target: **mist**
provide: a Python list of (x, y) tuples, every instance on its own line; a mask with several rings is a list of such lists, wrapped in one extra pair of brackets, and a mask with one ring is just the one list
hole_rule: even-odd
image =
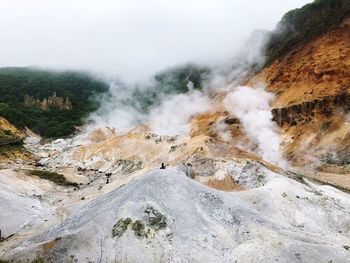
[(189, 133), (190, 129), (189, 121), (191, 117), (204, 112), (208, 111), (212, 109), (210, 99), (205, 95), (198, 91), (191, 91), (186, 94), (180, 94), (172, 96), (164, 100), (160, 106), (155, 108), (150, 112), (149, 119), (150, 126), (153, 132), (157, 134), (164, 135), (172, 135), (185, 134)]
[[(254, 89), (239, 87), (242, 81), (251, 71), (253, 66), (260, 67), (265, 63), (264, 49), (267, 38), (267, 32), (273, 30), (285, 12), (311, 2), (310, 0), (285, 1), (276, 0), (256, 1), (211, 0), (181, 0), (117, 1), (77, 0), (73, 1), (35, 0), (22, 1), (18, 0), (1, 0), (0, 5), (0, 29), (2, 33), (0, 44), (0, 67), (17, 66), (32, 66), (57, 70), (84, 70), (103, 78), (110, 86), (109, 93), (97, 99), (101, 102), (100, 108), (89, 116), (83, 135), (100, 127), (115, 128), (117, 132), (124, 133), (139, 125), (145, 125), (154, 133), (162, 135), (189, 134), (190, 120), (193, 116), (212, 110), (210, 92), (222, 89), (229, 92), (224, 102), (225, 108), (240, 119), (249, 138), (256, 149), (249, 149), (260, 155), (265, 159), (281, 166), (286, 166), (279, 148), (281, 142), (277, 128), (272, 121), (269, 104), (274, 97), (262, 89)], [(173, 87), (166, 89), (162, 83), (155, 84), (155, 74), (170, 68), (193, 63), (207, 68), (211, 75), (200, 84), (204, 87), (195, 90), (192, 82), (188, 81), (189, 89), (185, 92), (172, 92)], [(157, 94), (157, 99), (146, 109), (136, 94), (153, 88), (153, 94)], [(231, 140), (229, 133), (222, 131), (221, 136), (226, 140)], [(153, 99), (152, 93), (146, 100)], [(220, 131), (224, 127), (215, 127)]]
[(272, 30), (281, 17), (287, 11), (312, 1), (308, 0), (284, 1), (277, 0), (255, 1), (217, 0), (194, 0), (190, 1), (180, 0), (151, 0), (147, 1), (127, 0), (106, 0), (102, 1), (92, 0), (0, 0), (0, 29), (2, 33), (0, 44), (0, 66), (33, 66), (58, 69), (70, 69), (85, 70), (111, 77), (116, 77), (127, 82), (137, 82), (142, 81), (162, 69), (176, 65), (191, 62), (210, 64), (224, 62), (237, 53), (254, 30), (259, 29)]
[(234, 88), (231, 92), (227, 94), (224, 100), (224, 106), (229, 112), (239, 118), (247, 135), (252, 143), (256, 145), (256, 149), (245, 149), (248, 150), (252, 150), (258, 154), (264, 159), (282, 167), (286, 167), (287, 162), (283, 158), (282, 150), (280, 148), (282, 140), (279, 133), (279, 129), (272, 119), (273, 118), (269, 104), (274, 100), (274, 94), (265, 91), (263, 87), (257, 87), (253, 88), (245, 86), (239, 86)]

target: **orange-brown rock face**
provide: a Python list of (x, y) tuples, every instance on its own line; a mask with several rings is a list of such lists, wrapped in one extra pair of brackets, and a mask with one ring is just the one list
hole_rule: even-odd
[(230, 129), (233, 137), (237, 136), (242, 135), (240, 128), (240, 123), (239, 119), (229, 115), (228, 111), (217, 111), (213, 112), (209, 112), (198, 115), (191, 119), (191, 127), (190, 136), (195, 137), (199, 135), (204, 135), (213, 137), (217, 137), (222, 129), (218, 126), (225, 126), (228, 128), (230, 125), (232, 129)]
[(328, 96), (333, 96), (342, 92), (350, 92), (350, 17), (346, 17), (338, 28), (334, 29), (310, 42), (300, 46), (291, 51), (285, 56), (270, 65), (248, 82), (251, 84), (261, 81), (266, 83), (268, 91), (274, 92), (277, 96), (273, 106), (278, 108), (322, 98)]
[(283, 57), (275, 61), (247, 82), (249, 86), (261, 82), (266, 83), (267, 90), (276, 94), (276, 100), (272, 103), (274, 120), (282, 129), (285, 135), (284, 146), (285, 151), (290, 160), (296, 165), (308, 165), (326, 161), (325, 156), (331, 152), (335, 153), (346, 150), (350, 145), (350, 127), (348, 121), (350, 98), (350, 16), (346, 16), (338, 27), (332, 29), (326, 33), (307, 43), (297, 46)]

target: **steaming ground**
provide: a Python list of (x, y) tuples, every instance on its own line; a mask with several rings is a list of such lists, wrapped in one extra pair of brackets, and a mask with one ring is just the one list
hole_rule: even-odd
[[(265, 91), (262, 84), (256, 87), (247, 87), (239, 86), (250, 74), (264, 65), (265, 61), (264, 51), (266, 42), (268, 38), (268, 33), (264, 31), (255, 31), (234, 59), (224, 64), (209, 67), (195, 64), (186, 64), (159, 72), (145, 82), (136, 84), (124, 83), (120, 81), (110, 81), (110, 93), (99, 99), (102, 105), (99, 110), (90, 116), (89, 123), (85, 128), (85, 133), (89, 133), (99, 128), (109, 127), (116, 130), (118, 134), (124, 133), (141, 126), (158, 135), (175, 135), (188, 136), (191, 131), (191, 120), (197, 116), (210, 112), (215, 112), (217, 108), (224, 108), (233, 116), (237, 117), (241, 120), (244, 131), (248, 138), (248, 142), (239, 142), (236, 146), (256, 154), (273, 163), (282, 167), (287, 167), (280, 149), (281, 139), (277, 126), (273, 123), (270, 106), (274, 95)], [(222, 139), (228, 141), (232, 140), (231, 135), (226, 129), (225, 124), (217, 123), (216, 128)], [(218, 101), (217, 96), (221, 97)]]
[(150, 113), (148, 121), (152, 131), (153, 132), (160, 135), (179, 135), (188, 134), (190, 130), (190, 126), (189, 122), (191, 117), (208, 111), (212, 109), (211, 102), (209, 98), (205, 95), (198, 91), (191, 91), (187, 94), (181, 94), (173, 96), (164, 100), (159, 107), (153, 109)]
[[(256, 145), (256, 153), (264, 159), (281, 167), (286, 167), (286, 162), (283, 157), (281, 148), (282, 139), (277, 126), (272, 119), (273, 118), (270, 106), (274, 98), (274, 94), (267, 92), (262, 88), (254, 88), (241, 86), (235, 88), (228, 94), (224, 100), (224, 106), (230, 113), (238, 117), (242, 123), (245, 130), (252, 143)], [(240, 146), (247, 149), (244, 145)]]
[[(101, 105), (98, 111), (89, 116), (88, 124), (84, 128), (84, 133), (92, 132), (97, 129), (107, 127), (115, 129), (117, 133), (125, 133), (142, 125), (158, 135), (188, 135), (190, 131), (190, 123), (192, 118), (201, 114), (215, 110), (212, 105), (216, 103), (214, 97), (221, 92), (233, 94), (233, 90), (239, 89), (239, 84), (251, 74), (263, 66), (265, 62), (265, 48), (269, 35), (269, 31), (255, 30), (250, 36), (237, 50), (231, 59), (227, 59), (218, 64), (212, 63), (210, 65), (190, 63), (167, 68), (140, 82), (124, 82), (120, 79), (110, 78), (106, 79), (110, 84), (110, 92), (99, 98)], [(252, 146), (243, 148), (266, 156), (269, 161), (282, 164), (278, 148), (279, 141), (278, 132), (271, 121), (272, 117), (268, 112), (270, 103), (273, 97), (266, 92), (254, 93), (254, 89), (249, 92), (249, 87), (239, 95), (238, 101), (246, 101), (250, 95), (257, 98), (262, 94), (264, 95), (260, 102), (264, 104), (263, 112), (258, 107), (254, 113), (255, 105), (251, 105), (253, 112), (247, 113), (245, 109), (239, 110), (244, 106), (240, 104), (236, 106), (229, 102), (231, 95), (227, 95), (225, 106), (228, 111), (241, 117), (249, 115), (243, 123), (250, 138)], [(274, 149), (264, 150), (268, 145), (262, 146), (265, 136), (273, 135), (274, 141)], [(256, 128), (252, 117), (256, 112), (264, 114), (263, 118), (265, 123)], [(254, 129), (264, 128), (268, 134), (261, 136)], [(237, 107), (237, 113), (233, 112), (233, 107)], [(229, 140), (229, 136), (224, 136)]]
[[(92, 2), (82, 4), (77, 1), (63, 8), (69, 27), (60, 18), (55, 28), (55, 12), (44, 12), (47, 24), (33, 17), (33, 9), (25, 9), (26, 25), (5, 8), (0, 8), (0, 26), (25, 28), (30, 38), (22, 52), (10, 52), (17, 41), (7, 35), (4, 39), (4, 62), (25, 63), (35, 61), (40, 65), (84, 67), (109, 74), (119, 72), (126, 81), (111, 81), (110, 92), (100, 99), (102, 107), (91, 116), (80, 134), (73, 137), (40, 143), (40, 138), (29, 132), (24, 146), (37, 157), (35, 164), (16, 159), (0, 165), (0, 260), (21, 262), (125, 262), (348, 262), (350, 257), (350, 199), (348, 194), (333, 187), (319, 184), (303, 174), (288, 170), (290, 166), (283, 157), (281, 133), (272, 118), (270, 106), (275, 97), (262, 86), (242, 86), (243, 80), (264, 64), (264, 46), (267, 32), (257, 31), (235, 59), (220, 67), (188, 65), (159, 73), (146, 82), (136, 82), (161, 68), (201, 57), (210, 62), (212, 57), (228, 56), (227, 47), (231, 50), (233, 42), (241, 44), (243, 38), (231, 36), (227, 26), (233, 24), (245, 32), (247, 24), (226, 22), (218, 27), (212, 16), (214, 8), (207, 17), (206, 7), (222, 6), (210, 1), (199, 4), (179, 1), (182, 27), (172, 27), (174, 7), (162, 3), (161, 13), (151, 7), (156, 2), (138, 3), (135, 13), (133, 1), (126, 5), (128, 13), (119, 8), (120, 16), (115, 16), (116, 1), (97, 9)], [(35, 27), (35, 36), (29, 35), (34, 22), (44, 26), (56, 35), (42, 48), (37, 43), (45, 43), (41, 30)], [(60, 185), (32, 174), (29, 170), (38, 170), (47, 176), (47, 171), (54, 172), (51, 176), (69, 181), (70, 185)], [(280, 5), (281, 1), (268, 8), (258, 8), (258, 4), (229, 2), (239, 10), (240, 5), (253, 7), (261, 16), (270, 18), (264, 12)], [(84, 43), (68, 43), (79, 48), (65, 48), (66, 39), (59, 36), (69, 32)], [(146, 21), (153, 21), (154, 14), (163, 23), (154, 23), (160, 28), (148, 31)], [(131, 32), (109, 31), (116, 24), (122, 28), (136, 26)], [(243, 12), (246, 22), (255, 21), (253, 12)], [(16, 1), (7, 1), (5, 7), (16, 8)], [(90, 17), (82, 28), (80, 15)], [(100, 23), (91, 23), (90, 15), (96, 15)], [(20, 30), (5, 29), (4, 33), (15, 32), (21, 37)], [(205, 38), (195, 32), (197, 28), (205, 31)], [(53, 52), (47, 46), (59, 46), (59, 52)], [(229, 19), (238, 17), (228, 8)], [(37, 47), (48, 56), (37, 56)], [(193, 17), (204, 22), (193, 25)], [(25, 7), (37, 9), (35, 3)], [(221, 33), (231, 40), (223, 41)], [(208, 52), (208, 45), (214, 48), (214, 52)], [(132, 22), (123, 20), (125, 14)], [(59, 56), (56, 62), (52, 53)], [(80, 16), (74, 16), (76, 8)], [(31, 54), (35, 55), (36, 60), (30, 58)]]
[[(51, 262), (270, 262), (318, 262), (321, 258), (328, 262), (347, 262), (350, 255), (350, 195), (329, 186), (322, 186), (309, 181), (301, 175), (284, 169), (285, 163), (281, 155), (279, 131), (272, 121), (270, 105), (273, 96), (260, 87), (228, 86), (221, 90), (195, 90), (189, 81), (187, 93), (167, 94), (160, 101), (143, 112), (129, 101), (133, 93), (119, 93), (118, 103), (114, 104), (118, 92), (114, 92), (103, 109), (91, 118), (92, 122), (86, 131), (76, 137), (40, 144), (36, 138), (26, 140), (26, 147), (40, 158), (34, 167), (30, 164), (16, 163), (4, 164), (7, 169), (0, 170), (1, 211), (5, 211), (0, 221), (4, 238), (1, 242), (0, 259), (20, 261), (32, 260), (39, 257)], [(29, 177), (27, 169), (38, 169), (58, 172), (77, 185), (70, 187), (59, 186), (51, 182), (35, 177)], [(239, 126), (238, 141), (233, 137)], [(160, 169), (161, 163), (165, 163), (166, 169)], [(107, 122), (112, 126), (106, 127)]]
[[(158, 104), (151, 105), (147, 111), (141, 111), (135, 104), (131, 104), (130, 101), (134, 101), (133, 93), (134, 87), (129, 89), (119, 86), (113, 86), (111, 89), (112, 92), (110, 98), (102, 98), (102, 107), (98, 112), (93, 114), (90, 119), (90, 125), (85, 128), (87, 134), (99, 128), (109, 127), (114, 129), (119, 134), (124, 133), (141, 126), (147, 128), (147, 131), (160, 135), (166, 135), (173, 136), (178, 135), (185, 136), (189, 135), (191, 128), (191, 121), (194, 117), (209, 112), (215, 112), (215, 94), (220, 93), (219, 89), (212, 89), (208, 88), (201, 91), (193, 89), (193, 85), (189, 80), (188, 84), (189, 88), (187, 92), (179, 94), (169, 94), (165, 93), (161, 96)], [(272, 117), (270, 105), (274, 98), (273, 94), (265, 91), (263, 87), (252, 88), (247, 86), (242, 86), (232, 87), (232, 84), (220, 89), (225, 90), (225, 96), (221, 103), (222, 105), (231, 115), (239, 118), (242, 124), (244, 131), (249, 139), (249, 143), (244, 143), (238, 142), (236, 146), (245, 150), (256, 154), (260, 156), (264, 159), (281, 167), (286, 167), (287, 163), (284, 159), (280, 147), (282, 140), (279, 130), (276, 124), (272, 121)], [(227, 130), (225, 124), (218, 124), (215, 131), (219, 133), (222, 139), (228, 141), (232, 140), (231, 135)], [(213, 83), (211, 79), (208, 83)]]
[(107, 98), (101, 98), (102, 106), (98, 111), (90, 116), (90, 124), (85, 128), (89, 133), (97, 128), (111, 127), (117, 129), (118, 132), (124, 132), (143, 124), (148, 125), (156, 134), (163, 135), (189, 134), (189, 121), (192, 116), (211, 110), (211, 99), (201, 91), (190, 89), (187, 93), (179, 94), (164, 94), (161, 96), (158, 104), (151, 105), (147, 111), (143, 111), (136, 105), (129, 102), (137, 100), (133, 95), (134, 87), (129, 88), (113, 87), (111, 97)]

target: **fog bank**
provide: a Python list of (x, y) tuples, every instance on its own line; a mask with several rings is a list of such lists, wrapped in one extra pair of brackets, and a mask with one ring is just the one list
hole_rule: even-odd
[(167, 67), (185, 63), (190, 61), (210, 64), (225, 61), (235, 54), (254, 30), (259, 29), (272, 30), (281, 17), (286, 11), (303, 5), (311, 0), (282, 1), (278, 0), (254, 1), (220, 0), (150, 0), (146, 1), (134, 0), (58, 0), (0, 0), (0, 31), (2, 32), (0, 46), (0, 66), (37, 66), (64, 69), (83, 69), (111, 76), (117, 76), (124, 81), (140, 81)]

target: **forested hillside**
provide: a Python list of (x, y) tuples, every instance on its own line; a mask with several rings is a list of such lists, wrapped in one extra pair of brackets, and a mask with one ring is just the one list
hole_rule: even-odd
[(300, 8), (292, 10), (286, 13), (271, 36), (267, 49), (268, 61), (266, 62), (270, 63), (284, 55), (293, 48), (298, 45), (305, 43), (318, 36), (324, 33), (331, 28), (338, 25), (342, 20), (350, 11), (350, 0), (317, 0)]
[[(98, 108), (99, 104), (95, 98), (97, 94), (108, 91), (108, 85), (101, 81), (86, 73), (69, 71), (62, 72), (58, 72), (29, 68), (0, 68), (0, 116), (4, 117), (19, 128), (27, 127), (45, 137), (57, 137), (69, 135), (75, 131), (75, 126), (80, 125), (87, 115)], [(71, 108), (66, 109), (58, 107), (55, 105), (47, 109), (41, 108), (34, 105), (29, 105), (25, 103), (25, 97), (29, 96), (39, 101), (45, 101), (53, 95), (57, 93), (57, 97), (67, 100), (71, 103)]]

